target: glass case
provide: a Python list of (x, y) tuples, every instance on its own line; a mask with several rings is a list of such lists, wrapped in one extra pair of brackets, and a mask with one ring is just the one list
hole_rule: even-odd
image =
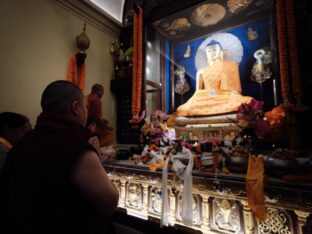
[[(175, 112), (177, 107), (189, 100), (197, 89), (196, 84), (198, 71), (206, 67), (207, 63), (205, 50), (208, 45), (219, 43), (223, 51), (223, 61), (233, 61), (238, 65), (241, 88), (241, 93), (245, 96), (249, 96), (264, 101), (266, 111), (281, 103), (280, 86), (277, 63), (276, 28), (276, 22), (274, 14), (274, 1), (244, 1), (244, 3), (235, 3), (235, 1), (203, 1), (195, 5), (149, 23), (147, 33), (145, 68), (146, 80), (155, 82), (157, 84), (163, 84), (161, 88), (164, 95), (161, 96), (164, 106), (158, 106), (169, 114)], [(258, 51), (258, 59), (255, 52)], [(260, 61), (263, 65), (257, 65)]]

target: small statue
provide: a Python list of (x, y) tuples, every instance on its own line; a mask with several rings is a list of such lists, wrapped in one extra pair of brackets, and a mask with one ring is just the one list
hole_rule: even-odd
[(185, 77), (185, 68), (183, 66), (179, 66), (178, 64), (178, 66), (174, 73), (177, 78), (177, 81), (174, 89), (176, 93), (182, 95), (188, 91), (189, 91), (190, 87)]
[(110, 50), (111, 54), (115, 55), (116, 53), (117, 55), (118, 51), (122, 45), (122, 44), (119, 40), (115, 40), (115, 41), (111, 43)]
[(263, 82), (271, 77), (272, 73), (268, 64), (270, 64), (272, 61), (272, 54), (270, 50), (260, 49), (254, 53), (254, 57), (256, 58), (256, 61), (254, 65), (253, 66), (252, 71), (251, 80), (256, 82), (260, 84), (264, 83)]
[(249, 27), (247, 33), (247, 37), (249, 41), (252, 41), (257, 39), (258, 37), (258, 32), (251, 27)]

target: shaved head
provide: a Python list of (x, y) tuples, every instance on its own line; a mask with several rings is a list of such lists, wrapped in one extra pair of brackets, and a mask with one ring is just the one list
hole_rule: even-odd
[(62, 112), (69, 113), (71, 110), (71, 106), (74, 101), (79, 101), (77, 102), (82, 103), (84, 96), (82, 92), (79, 88), (79, 87), (72, 83), (68, 81), (63, 80), (59, 80), (49, 84), (45, 89), (42, 95), (41, 101), (41, 105), (43, 112)]
[(92, 93), (95, 93), (99, 91), (103, 91), (104, 89), (103, 85), (99, 84), (94, 84), (92, 87), (92, 91), (91, 89)]

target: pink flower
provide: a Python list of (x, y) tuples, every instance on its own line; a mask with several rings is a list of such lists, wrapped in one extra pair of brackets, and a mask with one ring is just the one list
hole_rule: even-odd
[(263, 107), (264, 102), (262, 101), (258, 101), (254, 99), (253, 98), (249, 104), (250, 107), (255, 110), (262, 109)]
[(238, 112), (244, 114), (249, 113), (251, 110), (250, 106), (248, 104), (244, 103), (240, 105)]

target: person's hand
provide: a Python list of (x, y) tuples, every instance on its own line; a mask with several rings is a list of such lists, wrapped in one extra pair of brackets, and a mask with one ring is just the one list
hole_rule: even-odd
[(91, 144), (97, 151), (100, 156), (100, 147), (99, 138), (97, 136), (93, 136), (95, 137), (91, 137), (88, 141), (90, 145)]

